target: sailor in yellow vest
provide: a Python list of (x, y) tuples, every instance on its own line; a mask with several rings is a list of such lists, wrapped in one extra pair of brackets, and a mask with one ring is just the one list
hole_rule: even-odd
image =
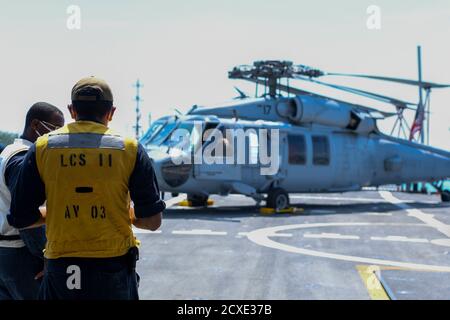
[[(41, 299), (138, 299), (138, 277), (135, 270), (138, 243), (132, 231), (132, 224), (137, 227), (154, 231), (160, 227), (162, 212), (166, 207), (161, 198), (151, 161), (143, 148), (135, 139), (122, 137), (109, 129), (107, 125), (114, 115), (113, 96), (109, 86), (101, 79), (91, 77), (80, 80), (72, 89), (72, 104), (68, 107), (75, 122), (38, 139), (28, 152), (14, 192), (12, 196), (11, 211), (7, 221), (16, 228), (34, 227), (45, 222), (47, 239), (45, 254), (47, 264), (40, 293)], [(45, 199), (47, 208), (46, 216), (41, 216), (39, 206)], [(32, 201), (27, 201), (26, 195), (32, 192), (36, 194)], [(134, 210), (130, 210), (130, 198), (134, 204)]]

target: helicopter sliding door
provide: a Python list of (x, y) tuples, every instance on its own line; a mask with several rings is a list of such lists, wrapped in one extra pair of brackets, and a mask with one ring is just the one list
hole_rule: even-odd
[(208, 136), (204, 136), (204, 142), (201, 148), (202, 155), (201, 163), (195, 163), (194, 168), (194, 177), (199, 180), (237, 181), (242, 180), (241, 166), (237, 164), (236, 149), (234, 144), (227, 135), (227, 129), (235, 129), (222, 125), (218, 125)]
[[(241, 152), (245, 153), (245, 163), (241, 164), (242, 172), (242, 182), (255, 188), (256, 189), (260, 189), (264, 184), (267, 180), (266, 177), (261, 174), (260, 151), (260, 139), (258, 130), (253, 128), (246, 127), (244, 130), (246, 133), (245, 144), (243, 149)], [(269, 145), (270, 144), (270, 140), (268, 140)], [(270, 135), (267, 137), (270, 139)]]
[(333, 175), (335, 163), (333, 161), (333, 146), (330, 140), (330, 135), (317, 133), (312, 134), (304, 131), (299, 133), (293, 132), (288, 134), (288, 142), (287, 155), (288, 161), (287, 170), (288, 172), (283, 187), (290, 192), (320, 192), (327, 191), (331, 188), (333, 181)]

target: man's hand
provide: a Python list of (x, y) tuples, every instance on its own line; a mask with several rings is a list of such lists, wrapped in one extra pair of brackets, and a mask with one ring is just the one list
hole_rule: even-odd
[(43, 217), (41, 216), (35, 223), (27, 227), (23, 228), (19, 229), (22, 230), (23, 230), (35, 228), (45, 225), (45, 217)]
[(130, 209), (130, 215), (131, 221), (134, 226), (138, 228), (152, 231), (156, 231), (161, 225), (162, 218), (162, 214), (160, 213), (157, 214), (147, 218), (136, 218), (134, 214), (134, 209), (132, 206)]
[(161, 217), (161, 213), (158, 214), (148, 218), (137, 218), (133, 221), (132, 222), (135, 227), (152, 231), (156, 231), (161, 225), (161, 221), (162, 221)]
[(22, 229), (22, 230), (26, 229), (30, 229), (39, 227), (43, 225), (45, 225), (45, 220), (47, 212), (46, 207), (47, 206), (42, 206), (39, 208), (41, 215), (41, 216), (38, 221), (37, 221), (33, 224), (27, 227), (23, 228)]
[(37, 274), (34, 278), (34, 280), (38, 280), (44, 276), (44, 270), (43, 270)]

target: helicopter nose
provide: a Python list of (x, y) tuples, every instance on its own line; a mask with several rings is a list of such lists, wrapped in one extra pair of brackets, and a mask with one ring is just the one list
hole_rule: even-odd
[(165, 159), (163, 160), (153, 160), (153, 165), (157, 179), (163, 190), (165, 185), (170, 188), (174, 188), (179, 187), (185, 183), (186, 183), (190, 176), (192, 169), (192, 164), (177, 164), (173, 163), (171, 159)]

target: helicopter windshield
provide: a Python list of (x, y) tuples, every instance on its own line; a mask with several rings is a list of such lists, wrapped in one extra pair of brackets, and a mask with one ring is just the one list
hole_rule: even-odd
[(159, 146), (162, 142), (163, 143), (176, 127), (178, 123), (174, 122), (170, 122), (172, 123), (167, 123), (164, 127), (160, 128), (158, 133), (149, 141), (150, 144)]
[[(184, 121), (180, 122), (175, 122), (154, 124), (155, 128), (150, 128), (151, 132), (146, 134), (148, 137), (145, 143), (150, 147), (161, 146), (172, 148), (181, 149), (188, 151), (196, 150), (201, 144), (202, 135), (210, 129), (216, 128), (219, 124), (214, 122), (190, 121)], [(153, 137), (149, 135), (153, 133)]]
[(141, 142), (145, 147), (149, 147), (150, 144), (155, 135), (164, 127), (167, 121), (163, 121), (159, 120), (155, 122), (150, 126), (150, 127), (143, 137), (141, 138)]
[(173, 130), (169, 136), (160, 144), (163, 146), (173, 147), (180, 148), (185, 148), (186, 146), (180, 144), (180, 138), (179, 140), (180, 133), (186, 133), (186, 135), (189, 135), (189, 150), (192, 150), (193, 146), (196, 145), (199, 140), (200, 136), (200, 132), (198, 132), (198, 129), (193, 122), (182, 122), (177, 126), (176, 130)]

